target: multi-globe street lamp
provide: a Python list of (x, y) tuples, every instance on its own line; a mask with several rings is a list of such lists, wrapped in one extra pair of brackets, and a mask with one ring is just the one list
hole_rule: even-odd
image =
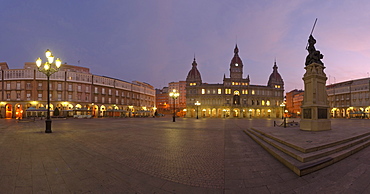
[(36, 64), (38, 68), (38, 72), (39, 71), (43, 73), (47, 76), (47, 107), (48, 105), (47, 112), (46, 127), (45, 133), (52, 133), (51, 127), (50, 110), (50, 76), (55, 73), (58, 72), (62, 62), (58, 57), (54, 62), (54, 57), (52, 53), (48, 48), (45, 53), (47, 60), (42, 67), (42, 60), (40, 57), (36, 60)]
[(198, 100), (196, 103), (195, 101), (196, 111), (196, 115), (197, 113), (196, 119), (198, 119), (198, 108), (201, 104)]
[(169, 93), (169, 95), (173, 100), (173, 122), (175, 122), (176, 111), (175, 106), (175, 102), (177, 98), (179, 95), (179, 93), (175, 90), (177, 89), (173, 89), (173, 91)]

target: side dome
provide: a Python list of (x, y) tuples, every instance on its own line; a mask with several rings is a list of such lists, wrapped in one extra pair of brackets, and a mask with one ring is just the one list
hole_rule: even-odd
[(202, 82), (201, 75), (197, 68), (197, 64), (195, 58), (194, 59), (194, 60), (192, 64), (192, 68), (189, 72), (186, 79), (187, 82), (195, 82), (200, 83)]
[(269, 78), (268, 83), (267, 85), (271, 87), (278, 88), (282, 88), (284, 87), (284, 83), (282, 78), (280, 74), (279, 74), (277, 70), (278, 68), (276, 64), (276, 63), (275, 61), (273, 68), (273, 72), (271, 74)]

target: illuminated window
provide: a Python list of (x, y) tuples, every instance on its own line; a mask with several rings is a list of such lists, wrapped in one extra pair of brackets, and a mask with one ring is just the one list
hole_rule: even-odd
[(253, 89), (251, 93), (252, 93), (253, 96), (255, 93), (255, 91)]
[(218, 94), (222, 94), (222, 89), (219, 88), (218, 90)]
[(190, 86), (195, 86), (197, 84), (195, 83), (190, 83)]
[(239, 91), (235, 90), (237, 91), (234, 91), (234, 95), (239, 95)]
[(267, 107), (268, 106), (270, 106), (270, 101), (268, 99), (266, 102)]
[(201, 92), (201, 94), (205, 94), (205, 89), (202, 89)]
[(231, 94), (231, 89), (225, 89), (225, 94)]
[(232, 81), (232, 85), (235, 85), (234, 81), (233, 83)]
[(264, 107), (265, 104), (265, 101), (263, 99), (261, 103)]

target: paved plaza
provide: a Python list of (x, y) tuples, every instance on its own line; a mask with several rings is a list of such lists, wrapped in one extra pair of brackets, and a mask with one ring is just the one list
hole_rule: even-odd
[[(33, 122), (17, 122), (16, 120), (0, 119), (0, 193), (370, 193), (370, 146), (363, 150), (341, 161), (319, 171), (299, 177), (269, 154), (242, 131), (252, 127), (272, 127), (274, 119), (210, 119), (179, 118), (173, 123), (171, 117), (163, 118), (145, 118), (63, 119), (53, 120), (52, 126), (53, 134), (44, 134), (45, 124), (44, 119)], [(370, 126), (370, 120), (332, 119), (332, 125), (348, 127), (348, 130), (354, 130), (358, 126)]]

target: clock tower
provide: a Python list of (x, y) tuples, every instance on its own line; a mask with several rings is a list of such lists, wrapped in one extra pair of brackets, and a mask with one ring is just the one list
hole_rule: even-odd
[(234, 51), (234, 56), (231, 61), (230, 66), (230, 76), (231, 80), (235, 81), (240, 80), (242, 79), (243, 73), (243, 65), (242, 61), (239, 56), (238, 54), (239, 50), (236, 44)]

